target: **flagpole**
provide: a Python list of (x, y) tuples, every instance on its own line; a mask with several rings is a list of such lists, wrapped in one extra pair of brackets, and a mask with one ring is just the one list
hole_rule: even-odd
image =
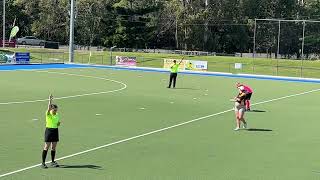
[(6, 3), (5, 5), (5, 0), (3, 0), (3, 32), (2, 45), (4, 49), (5, 47), (5, 7)]

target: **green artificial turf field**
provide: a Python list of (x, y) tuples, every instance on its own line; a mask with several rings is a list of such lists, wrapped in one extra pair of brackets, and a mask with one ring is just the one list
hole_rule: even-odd
[[(320, 146), (319, 127), (319, 102), (320, 88), (319, 84), (249, 79), (243, 79), (189, 75), (178, 75), (177, 89), (167, 89), (168, 74), (153, 72), (125, 71), (88, 68), (89, 69), (77, 69), (22, 71), (2, 71), (0, 81), (1, 85), (0, 94), (0, 134), (1, 140), (0, 153), (0, 179), (9, 180), (64, 180), (101, 179), (124, 180), (186, 180), (201, 179), (260, 180), (283, 180), (320, 179), (320, 161), (319, 150)], [(15, 171), (40, 164), (41, 158), (47, 103), (46, 99), (51, 92), (56, 98), (62, 120), (60, 130), (60, 140), (57, 150), (57, 158), (63, 158), (58, 161), (60, 168), (41, 169), (37, 166), (20, 172)], [(255, 90), (252, 100), (254, 112), (246, 112), (249, 129), (234, 132), (235, 122), (232, 103), (228, 100), (238, 94), (234, 84), (239, 81), (249, 85)], [(8, 172), (16, 172), (7, 176), (1, 177)], [(50, 159), (49, 152), (46, 160)]]

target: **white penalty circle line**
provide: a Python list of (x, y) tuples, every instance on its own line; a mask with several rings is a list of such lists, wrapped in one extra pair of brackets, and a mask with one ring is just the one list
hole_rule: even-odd
[[(181, 123), (164, 128), (152, 131), (142, 134), (128, 138), (124, 139), (114, 142), (83, 151), (69, 155), (56, 159), (57, 161), (65, 159), (83, 154), (100, 149), (107, 147), (125, 142), (153, 134), (171, 129), (177, 127), (181, 126), (198, 121), (211, 117), (226, 113), (234, 110), (233, 108), (224, 111), (212, 114), (198, 118)], [(271, 102), (289, 98), (302, 95), (309, 94), (311, 93), (320, 91), (320, 89), (314, 89), (316, 90), (312, 90), (304, 92), (286, 96), (281, 97), (252, 104), (252, 106)], [(40, 166), (42, 164), (37, 164), (32, 166), (31, 166), (14, 171), (3, 174), (0, 175), (0, 178), (3, 177), (18, 173), (24, 171)], [(51, 161), (49, 161), (45, 163), (49, 163)]]
[[(97, 79), (103, 80), (105, 81), (109, 81), (123, 85), (122, 86), (122, 87), (118, 89), (114, 90), (104, 91), (100, 92), (88, 93), (75, 95), (59, 97), (55, 97), (54, 99), (56, 100), (72, 98), (87, 96), (104, 94), (116, 92), (121, 91), (127, 88), (127, 86), (125, 83), (118, 81), (101, 77), (90, 76), (86, 75), (75, 74), (69, 73), (56, 72), (48, 71), (31, 71), (34, 72), (45, 73), (54, 74), (65, 75), (83, 77)], [(31, 103), (48, 101), (48, 99), (40, 99), (38, 100), (30, 100), (24, 101), (6, 102), (0, 102), (0, 105), (5, 105), (18, 104)]]

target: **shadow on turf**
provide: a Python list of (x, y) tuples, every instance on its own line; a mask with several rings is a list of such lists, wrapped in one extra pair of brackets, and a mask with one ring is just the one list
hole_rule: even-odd
[(249, 112), (267, 112), (263, 110), (249, 110), (251, 111), (246, 111)]
[(103, 168), (101, 166), (91, 165), (60, 165), (60, 168), (66, 168), (75, 169), (80, 168), (95, 169), (100, 170)]
[(264, 129), (254, 128), (250, 128), (246, 130), (249, 131), (260, 131), (265, 132), (272, 131), (274, 130), (268, 129)]
[(175, 89), (188, 90), (198, 90), (200, 89), (192, 88), (172, 88)]

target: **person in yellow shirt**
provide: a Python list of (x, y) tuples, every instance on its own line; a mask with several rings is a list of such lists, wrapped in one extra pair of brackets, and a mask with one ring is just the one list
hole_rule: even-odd
[(53, 98), (52, 94), (49, 97), (49, 101), (48, 108), (46, 112), (46, 123), (45, 136), (44, 140), (45, 142), (42, 154), (42, 163), (41, 167), (45, 169), (48, 168), (45, 162), (48, 150), (51, 145), (51, 167), (59, 167), (58, 163), (56, 161), (55, 163), (56, 147), (59, 140), (59, 134), (58, 127), (61, 123), (59, 115), (57, 112), (58, 111), (58, 107), (56, 104), (52, 104)]
[(186, 69), (189, 70), (193, 70), (193, 65), (190, 61)]
[(173, 83), (173, 88), (175, 88), (176, 84), (176, 80), (179, 67), (184, 58), (184, 56), (178, 64), (177, 64), (176, 60), (172, 61), (175, 63), (171, 66), (170, 71), (171, 71), (170, 75), (170, 79), (169, 84), (167, 88), (171, 88), (172, 81)]

